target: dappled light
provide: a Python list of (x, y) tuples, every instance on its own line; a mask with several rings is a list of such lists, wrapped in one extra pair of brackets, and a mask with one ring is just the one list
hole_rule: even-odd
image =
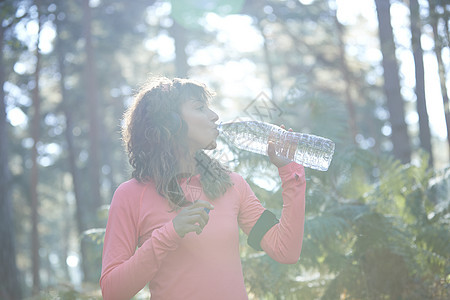
[[(450, 74), (449, 19), (450, 5), (444, 1), (330, 0), (163, 0), (141, 1), (105, 0), (62, 1), (42, 0), (5, 0), (0, 3), (0, 178), (0, 299), (103, 299), (100, 284), (105, 233), (112, 200), (120, 184), (136, 177), (132, 157), (127, 151), (131, 144), (122, 131), (127, 128), (125, 111), (133, 105), (137, 93), (150, 76), (165, 76), (171, 80), (157, 85), (161, 99), (178, 88), (171, 78), (188, 78), (200, 82), (216, 93), (208, 105), (194, 108), (213, 114), (216, 142), (203, 145), (207, 167), (220, 173), (204, 172), (202, 176), (209, 177), (209, 191), (192, 176), (172, 175), (182, 194), (182, 181), (194, 203), (204, 208), (210, 223), (218, 211), (198, 202), (225, 187), (218, 184), (226, 169), (241, 174), (262, 205), (281, 221), (286, 202), (283, 163), (294, 159), (295, 144), (283, 161), (267, 157), (269, 128), (255, 134), (241, 124), (242, 136), (231, 130), (240, 121), (273, 123), (283, 137), (289, 128), (305, 137), (318, 136), (311, 144), (332, 140), (334, 153), (328, 149), (330, 161), (305, 164), (306, 209), (300, 259), (296, 262), (276, 252), (282, 264), (271, 258), (271, 251), (259, 251), (247, 242), (247, 224), (236, 223), (236, 247), (243, 271), (243, 291), (251, 299), (449, 299), (450, 237), (450, 128), (449, 83)], [(166, 135), (184, 143), (189, 132), (179, 110), (175, 115), (160, 115), (162, 130), (142, 130), (142, 141), (154, 140), (153, 149), (163, 152)], [(168, 192), (157, 187), (156, 195), (170, 199), (168, 213), (179, 213), (186, 203), (175, 203)], [(150, 299), (151, 279), (138, 288), (133, 299)], [(153, 233), (140, 232), (131, 247), (134, 254)], [(133, 159), (150, 162), (157, 155), (141, 148)], [(229, 122), (232, 136), (216, 133)], [(177, 165), (169, 154), (160, 156), (168, 166)], [(182, 238), (193, 232), (181, 232), (174, 224), (171, 229)], [(191, 152), (192, 144), (186, 143), (180, 152)], [(145, 111), (164, 109), (165, 105), (148, 107)], [(292, 180), (299, 180), (298, 170), (293, 168)], [(196, 139), (198, 145), (206, 139), (206, 134)], [(159, 167), (147, 166), (156, 175)], [(228, 182), (234, 191), (241, 187)], [(177, 130), (164, 123), (173, 122)]]

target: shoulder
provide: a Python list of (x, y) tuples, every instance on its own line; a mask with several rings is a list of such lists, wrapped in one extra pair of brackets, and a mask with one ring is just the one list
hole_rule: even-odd
[(243, 177), (239, 174), (235, 172), (230, 172), (229, 175), (231, 180), (234, 184), (239, 183), (243, 181), (245, 181)]
[(133, 178), (129, 180), (122, 183), (117, 187), (116, 192), (122, 193), (123, 192), (135, 192), (147, 188), (145, 187), (149, 185), (149, 182), (140, 182), (137, 180)]
[(114, 194), (111, 205), (118, 205), (120, 206), (126, 203), (138, 203), (140, 198), (142, 194), (148, 187), (153, 184), (150, 182), (140, 182), (134, 178), (120, 184), (117, 188)]
[(231, 172), (229, 175), (234, 188), (235, 188), (240, 191), (245, 190), (248, 185), (247, 181), (239, 174), (235, 172)]

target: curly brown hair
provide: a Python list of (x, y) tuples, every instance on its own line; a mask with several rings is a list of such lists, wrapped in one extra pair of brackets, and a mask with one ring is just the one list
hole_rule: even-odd
[[(124, 115), (124, 125), (122, 129), (122, 136), (128, 155), (130, 163), (133, 169), (132, 177), (141, 182), (153, 181), (159, 194), (168, 199), (173, 206), (178, 207), (183, 205), (186, 200), (179, 184), (178, 178), (188, 176), (181, 173), (180, 166), (181, 160), (188, 159), (187, 142), (187, 123), (180, 117), (180, 107), (185, 101), (193, 99), (203, 100), (206, 104), (215, 94), (203, 84), (193, 80), (176, 78), (172, 80), (165, 77), (152, 77), (140, 89), (136, 95), (134, 101), (126, 111)], [(218, 161), (210, 157), (202, 151), (198, 151), (195, 158), (197, 162), (196, 170), (200, 175), (202, 187), (206, 195), (211, 199), (219, 198), (232, 185), (228, 170)]]

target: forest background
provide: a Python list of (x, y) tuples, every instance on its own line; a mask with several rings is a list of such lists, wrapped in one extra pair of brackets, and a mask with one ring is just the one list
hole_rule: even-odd
[[(330, 0), (208, 0), (190, 1), (138, 0), (132, 1), (104, 0), (53, 1), (49, 0), (3, 0), (0, 4), (0, 145), (0, 299), (101, 299), (98, 282), (100, 274), (102, 241), (109, 203), (116, 187), (131, 175), (120, 138), (121, 118), (134, 93), (150, 74), (194, 78), (215, 89), (217, 96), (212, 105), (224, 121), (246, 117), (291, 127), (296, 131), (324, 136), (336, 142), (335, 156), (327, 173), (307, 169), (307, 215), (302, 256), (296, 265), (281, 265), (248, 247), (244, 235), (241, 240), (241, 254), (247, 288), (251, 299), (448, 299), (450, 279), (449, 203), (450, 199), (450, 116), (448, 98), (450, 63), (449, 32), (449, 3), (444, 0), (362, 0), (358, 1)], [(246, 178), (264, 205), (280, 215), (282, 202), (278, 174), (265, 157), (237, 150), (221, 139), (218, 149), (210, 153)], [(149, 297), (144, 291), (134, 298)]]

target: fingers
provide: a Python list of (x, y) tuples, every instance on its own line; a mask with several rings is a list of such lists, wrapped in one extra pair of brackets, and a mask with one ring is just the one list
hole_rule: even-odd
[[(277, 150), (280, 155), (284, 156), (288, 156), (289, 150), (291, 150), (287, 147), (283, 147), (279, 142), (277, 144), (275, 136), (276, 134), (273, 130), (269, 135), (267, 153), (269, 155), (269, 159), (271, 157), (276, 157), (277, 155)], [(281, 123), (280, 128), (284, 129), (285, 131), (285, 125)], [(289, 132), (293, 132), (292, 128), (289, 128)]]
[(199, 235), (208, 222), (209, 220), (209, 211), (215, 208), (208, 201), (198, 200), (188, 207), (183, 208), (179, 213), (173, 220), (175, 230), (179, 235), (180, 237), (184, 237), (187, 233), (191, 232), (195, 232)]
[(201, 233), (204, 227), (205, 227), (209, 220), (209, 216), (205, 211), (204, 209), (200, 209), (199, 213), (188, 217), (186, 220), (187, 227), (186, 228), (187, 232), (193, 232), (195, 231), (197, 235)]
[[(289, 135), (289, 142), (292, 137), (294, 142), (291, 142), (287, 145), (283, 143), (277, 142), (275, 136), (275, 132), (271, 132), (269, 135), (267, 151), (270, 160), (275, 166), (279, 168), (289, 163), (294, 159), (294, 156), (297, 145), (294, 138)], [(285, 124), (281, 124), (280, 127), (281, 129), (286, 130)], [(289, 128), (288, 132), (293, 132), (292, 128)], [(284, 131), (283, 133), (285, 136), (286, 134)]]
[(197, 215), (205, 213), (207, 215), (208, 215), (208, 211), (203, 208), (204, 207), (199, 207), (195, 208), (189, 207), (190, 208), (185, 208), (183, 212), (184, 215), (189, 216)]
[(190, 232), (194, 232), (198, 235), (201, 234), (202, 230), (202, 228), (198, 225), (192, 224), (188, 224), (190, 225), (186, 225), (185, 232), (186, 230), (186, 234)]
[[(283, 124), (279, 126), (283, 129), (285, 129), (285, 125)], [(292, 132), (293, 131), (292, 128), (288, 128), (290, 129), (288, 131)]]
[(197, 228), (198, 226), (200, 230), (204, 230), (203, 229), (206, 225), (209, 219), (209, 216), (204, 212), (203, 212), (205, 215), (200, 214), (187, 217), (186, 222), (186, 224), (191, 225), (196, 225)]
[(186, 222), (191, 223), (198, 223), (202, 225), (203, 228), (209, 220), (209, 214), (204, 210), (206, 209), (199, 207), (201, 208), (185, 209), (187, 210), (183, 213), (186, 219)]
[(269, 157), (277, 155), (276, 154), (275, 147), (275, 143), (273, 141), (269, 141), (268, 144), (268, 153)]
[(177, 232), (182, 239), (187, 233), (194, 232), (198, 235), (202, 232), (202, 227), (201, 229), (199, 225), (191, 224), (185, 224), (181, 232), (179, 233)]
[(190, 206), (190, 208), (206, 208), (210, 210), (213, 210), (214, 208), (214, 206), (210, 203), (206, 201), (202, 200), (198, 200), (194, 202), (193, 205)]
[[(268, 144), (269, 142), (268, 147), (273, 147), (276, 145), (274, 143), (276, 139), (275, 136), (276, 138), (276, 133), (273, 131), (271, 131), (268, 138)], [(269, 152), (269, 148), (268, 149)]]

